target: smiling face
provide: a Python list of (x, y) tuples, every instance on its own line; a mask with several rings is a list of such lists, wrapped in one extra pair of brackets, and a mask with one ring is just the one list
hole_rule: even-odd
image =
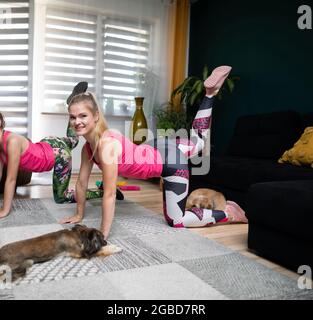
[(93, 112), (92, 110), (92, 106), (86, 101), (82, 101), (71, 105), (69, 109), (69, 117), (70, 123), (73, 128), (78, 136), (84, 136), (89, 134), (94, 130), (95, 130), (97, 122), (99, 118), (98, 112)]

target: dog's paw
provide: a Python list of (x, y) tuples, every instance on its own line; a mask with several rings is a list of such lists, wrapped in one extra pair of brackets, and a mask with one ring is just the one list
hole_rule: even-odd
[(121, 248), (116, 245), (107, 245), (108, 248), (109, 246), (108, 250), (113, 254), (113, 253), (117, 253), (122, 252), (122, 248)]
[(122, 250), (121, 248), (115, 245), (107, 245), (103, 247), (102, 247), (98, 253), (95, 255), (100, 256), (107, 256), (117, 253), (121, 252)]

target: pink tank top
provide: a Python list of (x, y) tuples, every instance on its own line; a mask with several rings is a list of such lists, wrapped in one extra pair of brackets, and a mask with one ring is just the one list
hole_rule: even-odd
[[(118, 174), (124, 177), (131, 178), (141, 179), (145, 179), (155, 177), (160, 177), (163, 169), (163, 163), (162, 158), (158, 150), (149, 145), (144, 144), (138, 145), (134, 144), (126, 137), (119, 133), (109, 130), (109, 137), (113, 138), (120, 142), (122, 148), (122, 152), (118, 160)], [(92, 151), (89, 143), (86, 141), (85, 146), (90, 159), (92, 156)], [(92, 160), (97, 164), (101, 170), (101, 165), (95, 161), (94, 157)]]
[[(53, 150), (49, 144), (45, 142), (33, 143), (29, 140), (29, 145), (20, 157), (20, 161), (19, 168), (26, 171), (35, 172), (40, 172), (49, 171), (53, 168), (55, 161)], [(7, 139), (11, 132), (5, 130), (3, 133), (3, 148), (5, 156), (5, 159), (2, 159), (5, 165), (8, 163), (7, 146)]]

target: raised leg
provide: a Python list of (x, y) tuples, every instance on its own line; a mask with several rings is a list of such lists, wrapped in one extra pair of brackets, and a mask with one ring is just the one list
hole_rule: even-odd
[(178, 144), (179, 149), (181, 150), (186, 157), (190, 158), (196, 155), (204, 149), (205, 143), (209, 137), (211, 127), (211, 123), (212, 109), (215, 97), (218, 92), (222, 86), (227, 77), (231, 70), (231, 67), (227, 66), (221, 66), (213, 70), (212, 74), (208, 77), (204, 83), (204, 86), (206, 90), (206, 95), (201, 103), (198, 111), (192, 124), (192, 128), (190, 140), (179, 141)]

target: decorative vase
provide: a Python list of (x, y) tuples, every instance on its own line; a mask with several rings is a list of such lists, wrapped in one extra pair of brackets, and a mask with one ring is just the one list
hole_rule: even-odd
[(131, 138), (133, 142), (134, 143), (138, 145), (142, 143), (147, 139), (148, 130), (147, 122), (143, 109), (143, 105), (144, 97), (135, 97), (136, 110), (132, 119), (131, 132)]

